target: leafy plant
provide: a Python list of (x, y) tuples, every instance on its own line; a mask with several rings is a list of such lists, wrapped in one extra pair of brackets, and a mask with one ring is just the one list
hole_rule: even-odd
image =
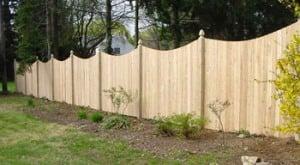
[(277, 127), (278, 130), (285, 133), (293, 133), (300, 134), (300, 35), (295, 35), (284, 54), (284, 57), (277, 62), (277, 68), (279, 72), (276, 76), (276, 78), (274, 82), (276, 90), (275, 97), (280, 103), (280, 110), (281, 114), (285, 120), (283, 124)]
[(119, 113), (121, 109), (122, 110), (126, 110), (129, 104), (133, 102), (135, 98), (131, 91), (129, 91), (124, 88), (120, 86), (121, 87), (115, 88), (117, 87), (113, 87), (110, 89), (104, 90), (104, 91), (110, 99), (112, 104), (113, 104), (114, 110), (115, 112)]
[(176, 133), (172, 122), (166, 118), (160, 118), (158, 119), (157, 120), (157, 129), (160, 134), (167, 136), (174, 136)]
[(106, 129), (125, 129), (130, 127), (130, 122), (127, 118), (123, 116), (118, 115), (116, 116), (112, 116), (103, 121), (103, 127)]
[(34, 100), (33, 99), (29, 99), (27, 102), (27, 106), (31, 108), (34, 108), (36, 106)]
[(94, 123), (99, 123), (103, 121), (103, 116), (100, 112), (96, 112), (92, 114), (91, 117), (91, 121), (96, 122)]
[(179, 115), (175, 115), (168, 117), (164, 118), (160, 118), (157, 122), (157, 129), (159, 132), (160, 133), (164, 135), (171, 136), (177, 135), (178, 136), (183, 136), (187, 138), (189, 138), (193, 135), (200, 132), (204, 127), (207, 122), (207, 120), (205, 118), (197, 116), (195, 116), (191, 114), (181, 114)]
[(78, 111), (77, 113), (77, 117), (81, 120), (87, 119), (87, 115), (86, 111), (80, 110), (82, 111)]
[(251, 135), (249, 131), (244, 129), (240, 129), (237, 133), (237, 134), (242, 135), (245, 137), (250, 137)]

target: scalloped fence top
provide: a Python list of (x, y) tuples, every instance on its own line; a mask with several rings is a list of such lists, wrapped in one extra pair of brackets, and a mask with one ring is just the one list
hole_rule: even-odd
[[(148, 48), (140, 44), (138, 48), (127, 54), (120, 56), (112, 56), (105, 53), (99, 52), (94, 56), (87, 59), (82, 59), (73, 55), (63, 61), (59, 61), (53, 58), (45, 63), (38, 61), (32, 65), (31, 70), (22, 75), (16, 75), (17, 91), (26, 95), (32, 95), (39, 98), (44, 98), (81, 106), (87, 106), (109, 112), (114, 112), (111, 102), (102, 90), (120, 86), (138, 95), (132, 104), (125, 110), (119, 113), (131, 116), (152, 119), (158, 116), (167, 116), (175, 114), (190, 113), (206, 117), (210, 122), (206, 127), (210, 129), (218, 129), (218, 121), (209, 109), (207, 105), (217, 99), (224, 101), (228, 100), (231, 104), (222, 116), (225, 131), (237, 131), (241, 129), (247, 130), (251, 133), (278, 136), (283, 136), (271, 129), (283, 122), (278, 109), (278, 105), (272, 97), (274, 92), (273, 84), (268, 81), (275, 79), (276, 66), (276, 60), (282, 57), (283, 52), (293, 36), (300, 30), (300, 21), (287, 27), (259, 38), (245, 41), (220, 41), (201, 37), (187, 45), (173, 50), (163, 51)], [(18, 67), (17, 62), (14, 67)]]

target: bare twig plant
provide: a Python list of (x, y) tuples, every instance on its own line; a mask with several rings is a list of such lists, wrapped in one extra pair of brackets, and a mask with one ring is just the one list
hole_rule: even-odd
[(223, 145), (225, 145), (225, 137), (224, 132), (225, 132), (224, 128), (224, 124), (223, 124), (221, 116), (222, 116), (222, 114), (231, 104), (228, 100), (224, 101), (224, 102), (217, 99), (217, 100), (214, 101), (208, 104), (209, 109), (216, 117), (218, 121), (219, 125), (219, 130), (222, 131), (223, 135)]
[(109, 89), (103, 91), (105, 92), (110, 99), (113, 106), (114, 110), (116, 113), (120, 113), (120, 110), (124, 111), (125, 110), (128, 108), (129, 104), (131, 104), (134, 100), (136, 97), (136, 95), (132, 93), (133, 92), (127, 90), (123, 87), (119, 86), (121, 87), (113, 87)]

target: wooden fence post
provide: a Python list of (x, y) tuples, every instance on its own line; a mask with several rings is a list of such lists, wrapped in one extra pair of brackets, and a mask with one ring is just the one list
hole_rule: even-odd
[(103, 93), (102, 89), (103, 91), (102, 86), (102, 55), (99, 48), (97, 48), (96, 51), (96, 55), (98, 56), (99, 60), (99, 110), (102, 110), (103, 109), (102, 105), (103, 107), (102, 100), (102, 91)]
[(72, 105), (75, 105), (75, 94), (74, 79), (74, 51), (72, 50), (70, 51), (71, 65), (71, 88), (72, 92), (71, 90), (72, 94)]
[(139, 61), (139, 75), (140, 79), (139, 84), (139, 108), (138, 117), (140, 120), (143, 116), (143, 57), (142, 44), (142, 40), (140, 39), (138, 43), (138, 47)]
[(205, 113), (205, 85), (206, 87), (205, 83), (206, 79), (205, 81), (206, 76), (205, 78), (206, 71), (205, 68), (205, 37), (204, 39), (205, 34), (204, 30), (201, 29), (199, 33), (199, 44), (200, 48), (201, 64), (201, 116), (204, 117)]
[(41, 97), (39, 95), (39, 59), (37, 55), (36, 60), (36, 71), (37, 77), (36, 75), (37, 81), (37, 92), (36, 90), (37, 94), (37, 98)]
[(52, 68), (51, 66), (52, 72), (52, 100), (54, 101), (55, 97), (54, 94), (55, 96), (55, 91), (54, 82), (55, 84), (54, 75), (54, 56), (55, 55), (51, 54), (51, 62)]

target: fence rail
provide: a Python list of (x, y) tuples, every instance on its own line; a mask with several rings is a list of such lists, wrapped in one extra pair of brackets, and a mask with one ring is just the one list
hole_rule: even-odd
[(104, 95), (103, 90), (113, 87), (122, 86), (132, 91), (137, 91), (139, 96), (136, 100), (128, 109), (122, 113), (127, 115), (146, 118), (153, 118), (157, 116), (166, 116), (183, 113), (193, 113), (204, 116), (210, 120), (207, 128), (214, 129), (218, 128), (215, 116), (209, 111), (207, 104), (217, 99), (224, 100), (229, 100), (232, 104), (222, 117), (226, 131), (237, 131), (241, 129), (246, 129), (252, 133), (276, 136), (282, 136), (271, 129), (283, 121), (279, 114), (278, 103), (272, 97), (274, 90), (273, 84), (266, 81), (274, 79), (276, 60), (282, 56), (283, 52), (291, 38), (300, 28), (300, 20), (297, 23), (263, 37), (247, 41), (231, 42), (208, 39), (204, 38), (202, 31), (198, 40), (175, 50), (161, 51), (148, 48), (140, 44), (138, 48), (128, 54), (120, 56), (112, 56), (102, 52), (97, 52), (95, 56), (88, 59), (82, 59), (72, 54), (66, 61), (59, 61), (53, 58), (46, 63), (38, 61), (33, 64), (31, 68), (24, 76), (16, 74), (17, 91), (27, 95), (83, 106), (87, 106), (109, 112), (113, 110), (110, 100)]

